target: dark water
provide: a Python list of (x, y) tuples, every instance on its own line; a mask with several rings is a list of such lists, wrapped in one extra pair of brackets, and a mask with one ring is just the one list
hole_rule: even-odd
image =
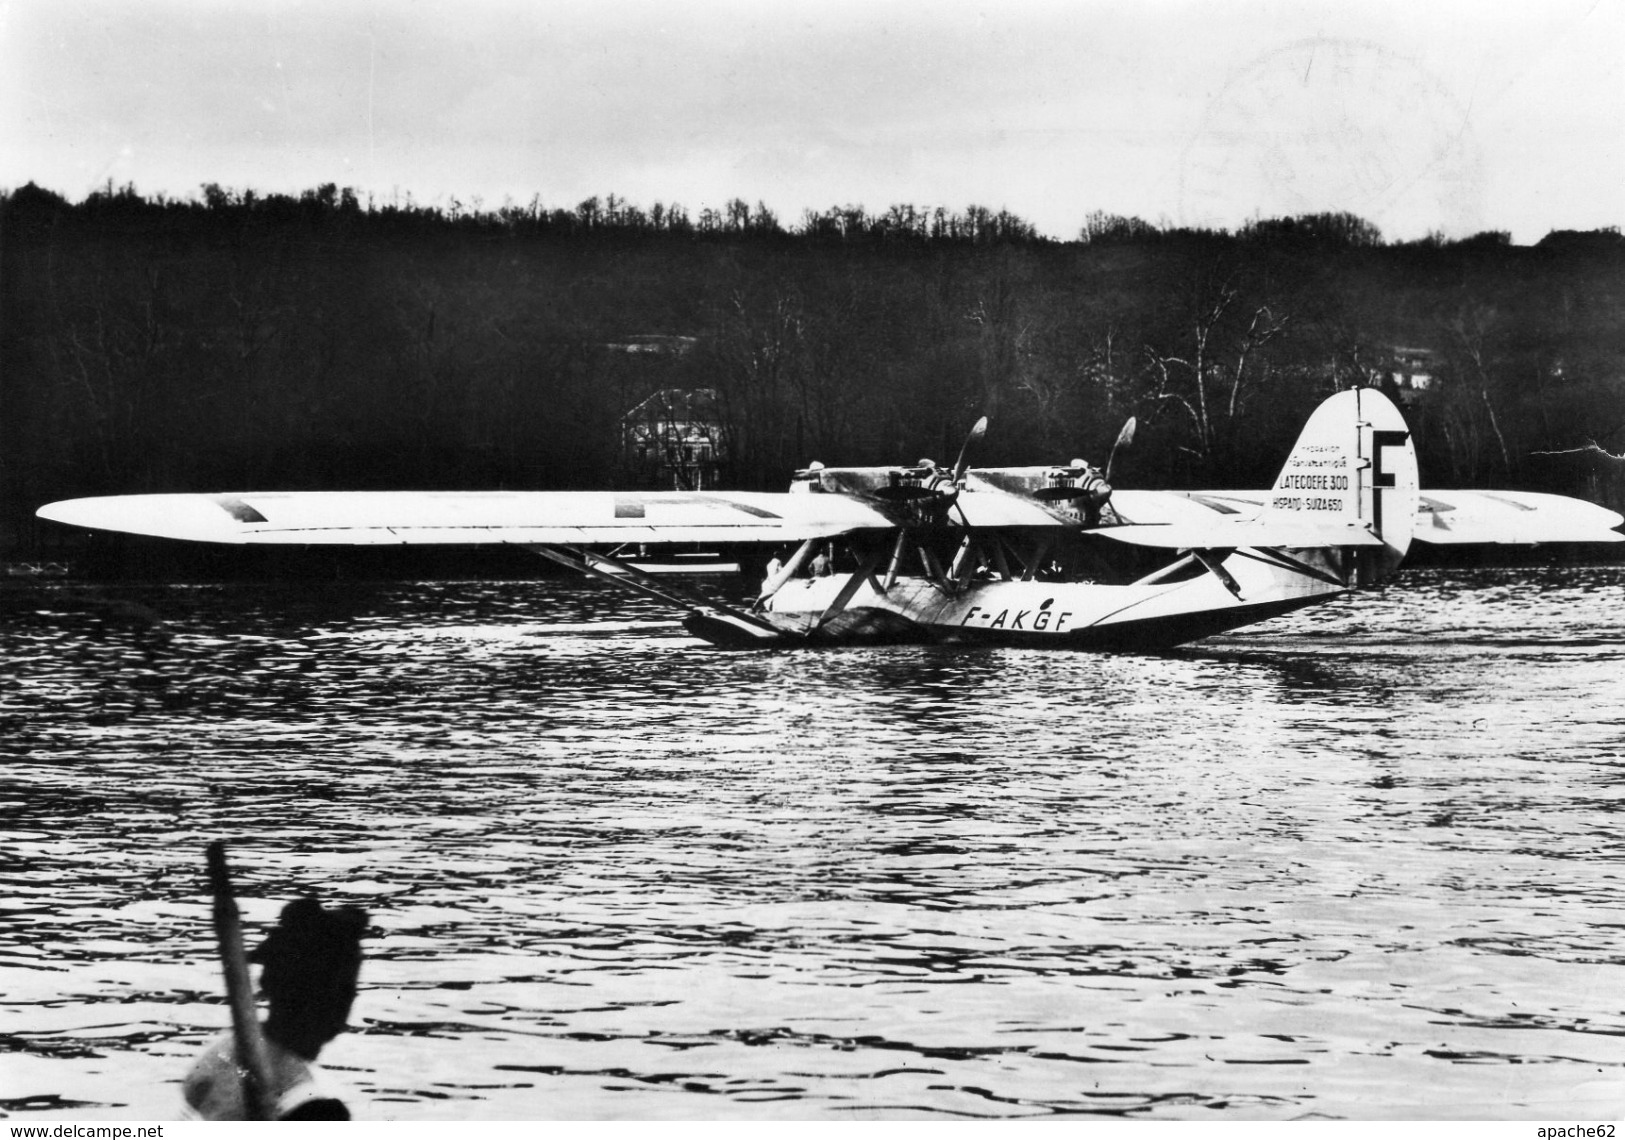
[(371, 910), (376, 925), (351, 1032), (323, 1054), (365, 1118), (816, 1118), (1099, 1114), (1159, 1118), (1611, 1116), (1625, 1108), (1625, 817), (1625, 570), (1597, 569), (1410, 573), (1400, 585), (1163, 657), (918, 648), (727, 655), (690, 640), (667, 614), (576, 583), (9, 590), (0, 599), (0, 1108), (15, 1119), (172, 1117), (188, 1059), (226, 1023), (200, 873), (205, 842), (228, 836), (251, 929), (308, 885)]

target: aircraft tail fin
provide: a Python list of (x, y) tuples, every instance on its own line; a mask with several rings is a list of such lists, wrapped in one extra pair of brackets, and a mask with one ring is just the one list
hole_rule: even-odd
[(1340, 391), (1322, 403), (1305, 425), (1259, 516), (1260, 521), (1342, 523), (1380, 538), (1383, 544), (1352, 552), (1350, 584), (1368, 585), (1397, 571), (1409, 547), (1418, 509), (1418, 471), (1411, 434), (1398, 408), (1376, 389), (1364, 388)]

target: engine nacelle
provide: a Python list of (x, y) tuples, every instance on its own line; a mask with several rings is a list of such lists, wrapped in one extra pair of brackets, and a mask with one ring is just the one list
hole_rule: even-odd
[(890, 502), (916, 502), (948, 496), (954, 491), (950, 473), (928, 460), (913, 467), (830, 468), (816, 462), (794, 474), (790, 488), (792, 493), (843, 493)]

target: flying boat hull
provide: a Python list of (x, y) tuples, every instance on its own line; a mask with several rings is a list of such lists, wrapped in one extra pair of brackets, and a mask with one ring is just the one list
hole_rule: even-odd
[[(899, 578), (888, 587), (874, 577), (862, 583), (842, 607), (838, 602), (845, 580), (840, 576), (794, 580), (779, 589), (768, 601), (761, 615), (790, 641), (836, 643), (935, 642), (953, 644), (989, 644), (1055, 648), (1158, 651), (1336, 598), (1350, 588), (1330, 569), (1315, 566), (1310, 551), (1298, 565), (1284, 565), (1273, 552), (1242, 550), (1216, 560), (1217, 574), (1195, 564), (1182, 580), (1115, 584), (1033, 581), (984, 581), (967, 583), (949, 591), (924, 578)], [(688, 627), (700, 637), (718, 630), (703, 618)]]

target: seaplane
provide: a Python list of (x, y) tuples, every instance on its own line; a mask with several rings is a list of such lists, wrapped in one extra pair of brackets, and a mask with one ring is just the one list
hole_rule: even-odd
[[(1413, 438), (1399, 409), (1376, 389), (1338, 391), (1313, 411), (1269, 492), (1112, 489), (1109, 472), (1079, 460), (1037, 467), (975, 468), (967, 460), (987, 421), (975, 425), (952, 466), (836, 468), (816, 463), (796, 473), (786, 492), (291, 492), (131, 495), (68, 500), (41, 507), (38, 516), (73, 527), (207, 543), (300, 545), (499, 544), (523, 547), (567, 567), (680, 608), (690, 634), (728, 649), (899, 642), (982, 643), (1089, 650), (1160, 651), (1285, 614), (1381, 583), (1398, 572), (1412, 543), (1610, 543), (1622, 541), (1620, 514), (1570, 496), (1525, 492), (1420, 490)], [(625, 552), (669, 545), (755, 543), (777, 550), (754, 600), (719, 600), (640, 569)]]

